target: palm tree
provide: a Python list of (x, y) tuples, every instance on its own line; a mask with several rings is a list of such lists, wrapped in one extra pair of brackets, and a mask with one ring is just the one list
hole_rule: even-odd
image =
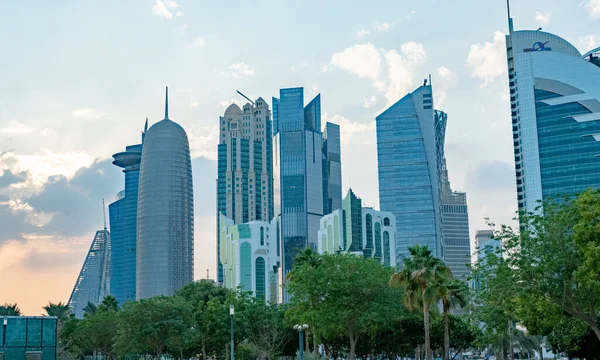
[(102, 303), (98, 306), (98, 310), (107, 311), (107, 310), (116, 311), (118, 310), (118, 302), (116, 298), (114, 296), (108, 295), (103, 299)]
[(465, 307), (467, 304), (468, 290), (463, 282), (454, 278), (448, 279), (441, 279), (442, 281), (435, 284), (438, 298), (441, 300), (443, 307), (444, 340), (444, 353), (443, 360), (450, 360), (449, 351), (450, 347), (449, 342), (449, 313), (452, 308), (461, 307)]
[(84, 312), (84, 317), (94, 316), (97, 312), (98, 308), (94, 303), (90, 302), (88, 302), (86, 306), (85, 306), (83, 310)]
[(57, 304), (50, 302), (48, 302), (50, 303), (42, 308), (46, 311), (47, 316), (53, 316), (57, 317), (59, 321), (63, 321), (67, 319), (69, 317), (70, 313), (70, 309), (68, 305), (61, 302), (57, 303)]
[(432, 360), (432, 353), (430, 343), (430, 330), (429, 313), (430, 305), (436, 302), (438, 298), (435, 284), (452, 277), (450, 270), (443, 261), (433, 256), (431, 250), (426, 246), (414, 245), (416, 246), (409, 247), (410, 257), (404, 258), (402, 270), (391, 277), (390, 284), (394, 286), (400, 286), (404, 288), (404, 303), (408, 310), (412, 310), (416, 308), (422, 308), (424, 317), (425, 344), (426, 360)]
[(22, 313), (20, 309), (16, 303), (12, 304), (6, 303), (4, 305), (0, 305), (0, 316), (20, 316), (23, 314)]

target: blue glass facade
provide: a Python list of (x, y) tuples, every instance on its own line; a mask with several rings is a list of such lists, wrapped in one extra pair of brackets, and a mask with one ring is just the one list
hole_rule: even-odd
[(116, 201), (109, 205), (109, 213), (112, 249), (111, 254), (111, 265), (110, 292), (117, 300), (120, 305), (128, 301), (134, 301), (136, 297), (136, 251), (138, 194), (139, 174), (142, 148), (142, 144), (126, 146), (126, 151), (113, 155), (114, 159), (113, 164), (123, 169), (125, 176), (125, 189), (118, 194)]
[(342, 190), (341, 165), (340, 125), (331, 123), (327, 123), (323, 135), (323, 186), (324, 214), (328, 214), (336, 210), (341, 209), (342, 205)]
[(437, 143), (431, 86), (421, 86), (412, 93), (407, 95), (389, 108), (376, 118), (378, 163), (379, 191), (380, 207), (382, 211), (389, 211), (396, 216), (397, 263), (401, 263), (403, 258), (408, 255), (408, 247), (414, 244), (427, 245), (437, 257), (443, 258), (442, 235), (440, 173), (440, 154)]
[[(308, 246), (316, 250), (320, 219), (323, 214), (324, 201), (323, 194), (323, 160), (320, 105), (320, 95), (317, 95), (305, 108), (303, 88), (280, 89), (280, 97), (273, 99), (274, 109), (275, 139), (274, 150), (274, 164), (275, 216), (280, 216), (281, 220), (282, 268), (282, 278), (291, 270), (294, 259), (300, 250)], [(287, 295), (283, 293), (283, 302), (287, 301)]]

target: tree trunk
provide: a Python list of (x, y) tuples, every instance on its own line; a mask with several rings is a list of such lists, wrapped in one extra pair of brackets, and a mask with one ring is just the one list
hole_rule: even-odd
[(592, 329), (599, 340), (600, 340), (600, 330), (597, 325), (587, 323), (589, 324), (589, 325)]
[(540, 342), (540, 346), (538, 350), (539, 354), (540, 360), (543, 360), (544, 359), (543, 354), (543, 348)]
[(314, 328), (312, 332), (313, 336), (313, 340), (314, 354), (316, 357), (318, 354), (318, 349), (317, 338), (314, 330)]
[(444, 354), (443, 359), (445, 360), (449, 360), (450, 355), (449, 334), (449, 314), (448, 316), (449, 308), (449, 304), (445, 301), (443, 301), (443, 310), (444, 332)]
[(355, 350), (357, 339), (357, 335), (356, 337), (353, 333), (353, 331), (349, 331), (350, 349), (350, 353), (348, 357), (348, 360), (355, 360)]
[(206, 341), (203, 336), (202, 341), (202, 354), (203, 360), (207, 360), (206, 349)]
[(229, 350), (229, 344), (226, 344), (225, 347), (226, 353), (225, 360), (229, 360), (230, 359)]
[(509, 358), (510, 360), (514, 360), (514, 356), (513, 339), (513, 325), (512, 320), (509, 320), (509, 327), (508, 325), (509, 333)]
[(430, 334), (429, 313), (429, 304), (427, 304), (426, 300), (423, 294), (423, 302), (424, 320), (425, 342), (425, 348), (426, 360), (432, 360), (432, 355), (430, 347)]

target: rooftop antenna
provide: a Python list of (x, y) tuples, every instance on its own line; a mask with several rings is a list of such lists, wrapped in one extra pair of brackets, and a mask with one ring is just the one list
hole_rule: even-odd
[(106, 215), (105, 206), (105, 202), (104, 198), (102, 198), (103, 210), (104, 227), (105, 232), (107, 230)]
[(429, 75), (429, 81), (430, 87), (432, 84), (432, 77), (430, 73)]
[(512, 35), (513, 29), (513, 21), (511, 16), (510, 7), (510, 0), (507, 0), (507, 13), (508, 17), (509, 35), (513, 36)]
[(168, 114), (168, 85), (166, 88), (165, 105), (165, 118), (163, 119), (169, 119)]
[(206, 269), (207, 275), (206, 279), (209, 279), (209, 269)]
[(241, 92), (238, 90), (236, 90), (236, 92), (247, 100), (254, 106), (255, 104), (253, 101)]
[(146, 117), (144, 128), (144, 133), (147, 132), (148, 128), (148, 117)]

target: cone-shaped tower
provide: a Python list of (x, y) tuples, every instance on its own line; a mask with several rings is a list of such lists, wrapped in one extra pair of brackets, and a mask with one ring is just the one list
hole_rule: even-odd
[(139, 181), (136, 283), (136, 297), (140, 299), (160, 295), (173, 295), (179, 288), (193, 281), (193, 191), (191, 161), (188, 139), (186, 133), (182, 127), (168, 118), (168, 88), (166, 89), (165, 118), (152, 126), (147, 130), (144, 140)]

